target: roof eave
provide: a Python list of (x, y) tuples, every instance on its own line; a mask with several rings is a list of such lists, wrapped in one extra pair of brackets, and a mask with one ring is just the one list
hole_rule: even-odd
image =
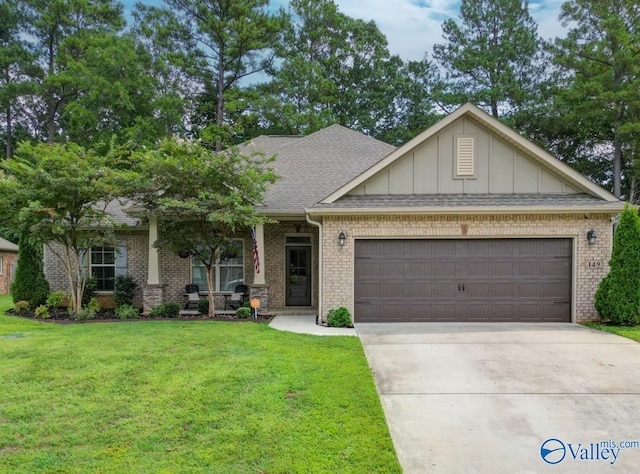
[(453, 207), (398, 207), (376, 208), (312, 208), (305, 210), (308, 215), (326, 216), (341, 215), (383, 215), (387, 214), (400, 215), (410, 215), (414, 214), (427, 215), (481, 215), (554, 214), (603, 214), (616, 215), (624, 210), (624, 203), (619, 202), (596, 207), (588, 206), (561, 207), (555, 206), (513, 206)]

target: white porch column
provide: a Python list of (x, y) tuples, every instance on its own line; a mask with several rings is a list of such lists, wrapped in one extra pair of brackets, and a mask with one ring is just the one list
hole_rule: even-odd
[(257, 224), (255, 227), (256, 246), (260, 263), (259, 268), (260, 269), (259, 273), (255, 271), (255, 264), (254, 267), (254, 276), (253, 285), (265, 285), (266, 283), (265, 274), (266, 264), (264, 240), (264, 224)]
[(148, 267), (148, 276), (147, 285), (160, 285), (159, 256), (158, 250), (154, 245), (158, 238), (158, 227), (157, 218), (153, 217), (149, 217), (149, 244)]

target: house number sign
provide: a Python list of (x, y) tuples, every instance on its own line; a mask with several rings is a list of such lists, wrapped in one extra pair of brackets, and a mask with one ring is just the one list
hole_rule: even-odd
[(593, 260), (595, 261), (588, 261), (587, 264), (587, 268), (594, 269), (599, 269), (603, 267), (603, 265), (602, 261), (598, 260)]

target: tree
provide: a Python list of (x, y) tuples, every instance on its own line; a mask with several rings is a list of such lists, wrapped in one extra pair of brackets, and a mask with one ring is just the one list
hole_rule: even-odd
[(583, 130), (591, 137), (595, 137), (601, 154), (610, 146), (612, 153), (613, 168), (612, 173), (614, 194), (620, 197), (623, 193), (622, 185), (623, 178), (627, 178), (625, 193), (630, 198), (633, 192), (632, 182), (635, 175), (634, 168), (640, 142), (640, 62), (640, 13), (636, 0), (622, 0), (615, 2), (603, 2), (596, 0), (573, 0), (563, 4), (560, 18), (564, 24), (571, 26), (566, 39), (555, 39), (555, 62), (565, 70), (564, 90), (560, 98), (570, 104), (574, 115), (579, 118)]
[(39, 74), (39, 69), (35, 63), (35, 57), (28, 44), (20, 38), (20, 34), (24, 29), (25, 15), (18, 2), (14, 0), (5, 0), (0, 5), (0, 109), (3, 113), (4, 125), (5, 157), (10, 158), (13, 152), (14, 134), (14, 112), (17, 108), (19, 99), (33, 91), (35, 85), (33, 78)]
[(49, 285), (45, 277), (43, 267), (42, 243), (37, 241), (33, 241), (30, 235), (23, 233), (19, 240), (20, 249), (18, 257), (17, 266), (14, 280), (11, 286), (11, 293), (14, 303), (21, 301), (28, 301), (32, 309), (45, 303), (49, 294)]
[(0, 178), (0, 210), (4, 224), (18, 231), (23, 235), (29, 234), (46, 243), (59, 260), (67, 275), (73, 310), (77, 313), (82, 308), (82, 297), (88, 275), (83, 269), (82, 256), (90, 247), (107, 245), (113, 246), (114, 241), (113, 232), (117, 226), (107, 208), (114, 199), (129, 195), (135, 175), (118, 169), (118, 164), (124, 160), (118, 149), (112, 149), (104, 156), (71, 143), (56, 145), (22, 143), (12, 158), (0, 163), (4, 173)]
[(283, 130), (290, 134), (307, 134), (335, 123), (378, 137), (397, 126), (397, 100), (403, 63), (400, 58), (389, 53), (386, 39), (373, 21), (369, 22), (354, 19), (340, 12), (333, 0), (291, 0), (290, 5), (293, 21), (285, 31), (284, 39), (278, 50), (278, 55), (283, 59), (268, 70), (273, 78), (271, 82), (258, 87), (258, 96), (263, 98), (256, 112), (265, 127)]
[[(155, 22), (154, 27), (158, 32), (156, 37), (164, 42), (166, 49), (173, 50), (172, 59), (174, 64), (180, 66), (198, 84), (197, 101), (200, 105), (199, 115), (208, 115), (207, 123), (199, 132), (202, 137), (214, 143), (218, 152), (229, 142), (236, 129), (228, 117), (229, 111), (241, 107), (241, 101), (237, 98), (239, 81), (266, 68), (273, 58), (272, 48), (286, 22), (286, 16), (281, 12), (271, 15), (266, 9), (269, 0), (164, 0), (169, 8), (161, 11), (155, 8), (146, 8), (139, 21)], [(167, 31), (166, 26), (171, 26), (172, 31)]]
[(46, 140), (53, 145), (58, 135), (66, 136), (66, 130), (62, 119), (66, 106), (83, 92), (76, 82), (76, 75), (70, 73), (69, 69), (75, 63), (82, 62), (85, 54), (97, 36), (114, 33), (121, 30), (125, 24), (122, 4), (117, 0), (22, 0), (30, 27), (24, 34), (33, 39), (40, 64), (44, 74), (44, 78), (40, 85), (40, 94), (44, 103), (45, 113), (44, 125)]
[(470, 101), (488, 109), (495, 118), (504, 114), (505, 110), (516, 109), (526, 102), (533, 92), (542, 67), (541, 52), (541, 42), (537, 33), (537, 25), (530, 15), (528, 9), (528, 1), (516, 0), (462, 0), (460, 10), (460, 25), (450, 18), (443, 23), (443, 35), (446, 42), (434, 46), (434, 58), (444, 72), (444, 81), (441, 87), (442, 102), (446, 104), (459, 104)]
[(209, 316), (214, 315), (212, 270), (217, 262), (227, 254), (234, 251), (232, 238), (235, 233), (247, 230), (256, 224), (268, 222), (256, 210), (268, 185), (276, 181), (276, 176), (268, 166), (268, 160), (256, 155), (246, 156), (232, 149), (221, 152), (212, 152), (197, 142), (188, 142), (176, 139), (166, 139), (156, 149), (141, 151), (133, 155), (144, 184), (140, 188), (140, 203), (147, 217), (157, 217), (159, 240), (153, 244), (161, 248), (167, 248), (176, 253), (186, 252), (204, 265), (207, 271)]
[(621, 216), (615, 232), (612, 255), (609, 263), (610, 271), (600, 284), (595, 296), (595, 303), (596, 309), (601, 317), (611, 320), (615, 325), (632, 326), (640, 324), (640, 218), (636, 209), (627, 206)]

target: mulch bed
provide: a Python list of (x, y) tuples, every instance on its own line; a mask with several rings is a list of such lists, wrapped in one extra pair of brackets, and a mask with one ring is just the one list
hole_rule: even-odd
[(259, 314), (257, 319), (249, 318), (239, 318), (234, 314), (220, 314), (210, 318), (206, 315), (181, 315), (177, 318), (155, 317), (151, 317), (142, 315), (136, 319), (120, 319), (115, 317), (114, 310), (103, 309), (96, 313), (96, 317), (91, 320), (76, 321), (75, 317), (69, 314), (67, 310), (55, 309), (50, 310), (50, 318), (46, 319), (36, 318), (33, 310), (27, 311), (17, 312), (12, 308), (5, 313), (14, 316), (43, 322), (60, 323), (58, 324), (80, 323), (119, 322), (146, 321), (215, 321), (238, 322), (250, 322), (267, 324), (276, 316), (271, 314)]

